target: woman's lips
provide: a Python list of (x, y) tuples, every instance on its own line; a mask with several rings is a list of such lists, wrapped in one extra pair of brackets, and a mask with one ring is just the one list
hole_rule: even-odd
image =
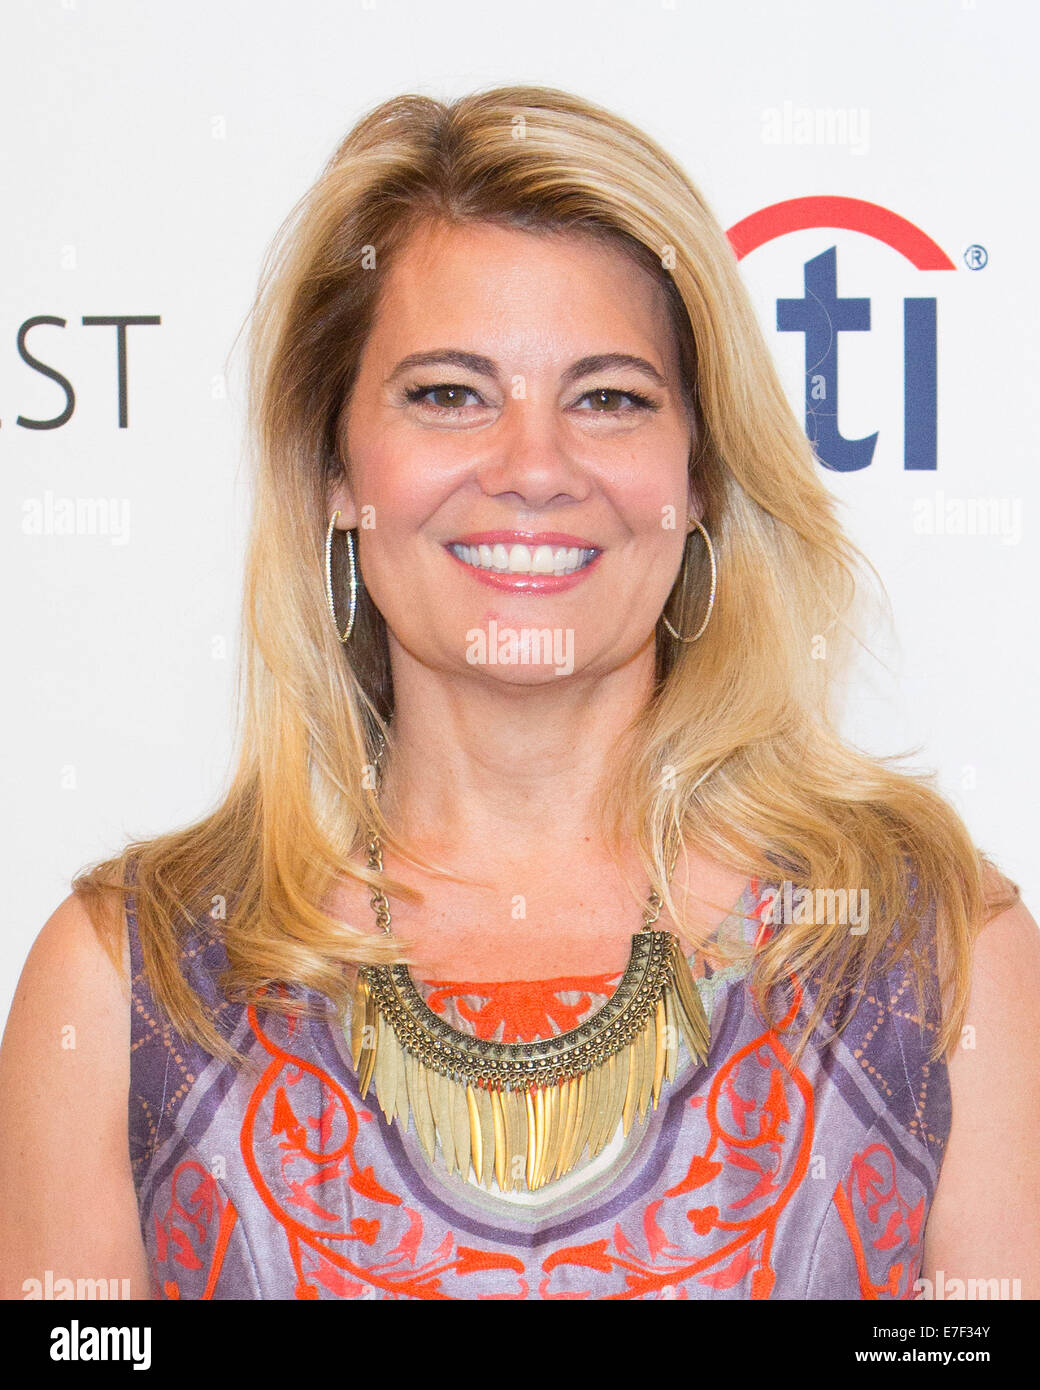
[(503, 543), (507, 545), (517, 544), (535, 546), (546, 544), (556, 547), (598, 548), (592, 540), (572, 534), (558, 531), (530, 531), (514, 529), (497, 529), (463, 534), (452, 538), (447, 544), (457, 544), (471, 545)]
[(519, 593), (555, 593), (574, 587), (597, 563), (602, 551), (584, 538), (561, 532), (522, 532), (501, 530), (466, 534), (446, 543), (445, 548), (455, 561), (479, 582), (496, 589)]

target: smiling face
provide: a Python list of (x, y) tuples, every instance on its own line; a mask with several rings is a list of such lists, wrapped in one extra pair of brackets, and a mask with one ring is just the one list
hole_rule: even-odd
[(476, 224), (452, 227), (436, 222), (413, 234), (388, 275), (340, 432), (347, 476), (331, 494), (340, 527), (355, 528), (363, 582), (387, 622), (392, 662), (404, 651), (428, 667), (518, 684), (557, 678), (551, 663), (473, 665), (473, 630), (545, 629), (573, 636), (573, 672), (604, 673), (645, 650), (652, 662), (654, 625), (678, 574), (692, 503), (687, 479), (694, 430), (680, 387), (678, 351), (664, 293), (650, 275), (619, 250), (587, 238)]

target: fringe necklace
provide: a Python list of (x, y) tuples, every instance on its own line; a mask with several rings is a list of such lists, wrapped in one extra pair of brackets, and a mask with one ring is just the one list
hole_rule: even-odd
[[(533, 1043), (507, 1044), (479, 1039), (451, 1026), (427, 1006), (405, 965), (358, 967), (349, 1039), (363, 1099), (372, 1085), (387, 1121), (412, 1119), (425, 1152), (433, 1162), (438, 1144), (448, 1169), (488, 1187), (494, 1176), (500, 1191), (534, 1190), (569, 1173), (587, 1149), (592, 1158), (614, 1137), (620, 1121), (627, 1136), (634, 1118), (657, 1106), (664, 1081), (675, 1077), (680, 1033), (692, 1057), (703, 1063), (707, 1057), (711, 1031), (679, 939), (670, 931), (652, 929), (660, 914), (660, 896), (652, 890), (621, 981), (606, 1003), (579, 1027)], [(390, 935), (390, 914), (386, 896), (376, 888), (370, 898), (379, 925)], [(377, 834), (368, 839), (368, 868), (382, 872), (382, 848)]]

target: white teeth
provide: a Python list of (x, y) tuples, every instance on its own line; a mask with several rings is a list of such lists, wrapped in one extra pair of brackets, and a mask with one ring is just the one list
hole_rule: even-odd
[(517, 543), (508, 548), (501, 542), (492, 546), (482, 544), (478, 546), (451, 545), (450, 549), (459, 559), (472, 566), (500, 573), (559, 575), (573, 572), (589, 563), (598, 552), (594, 548), (559, 547), (554, 550), (549, 544), (532, 547)]

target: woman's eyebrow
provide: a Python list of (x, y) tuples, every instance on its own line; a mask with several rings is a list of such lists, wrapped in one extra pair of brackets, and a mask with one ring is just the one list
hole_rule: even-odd
[(626, 353), (608, 353), (588, 356), (578, 360), (563, 373), (563, 384), (570, 384), (583, 377), (602, 371), (620, 368), (626, 368), (642, 373), (660, 387), (667, 387), (667, 382), (663, 375), (646, 359)]
[(384, 384), (389, 385), (401, 375), (417, 367), (431, 365), (452, 365), (476, 374), (495, 378), (497, 374), (496, 364), (488, 357), (457, 349), (439, 349), (410, 354), (399, 361), (387, 378)]
[[(397, 363), (384, 384), (388, 385), (406, 372), (420, 366), (451, 365), (478, 375), (496, 379), (498, 373), (497, 365), (491, 358), (459, 349), (438, 349), (410, 354)], [(563, 372), (563, 384), (568, 385), (590, 374), (611, 369), (626, 368), (640, 372), (660, 387), (667, 387), (667, 381), (651, 362), (635, 355), (615, 352), (585, 356), (574, 363)]]

